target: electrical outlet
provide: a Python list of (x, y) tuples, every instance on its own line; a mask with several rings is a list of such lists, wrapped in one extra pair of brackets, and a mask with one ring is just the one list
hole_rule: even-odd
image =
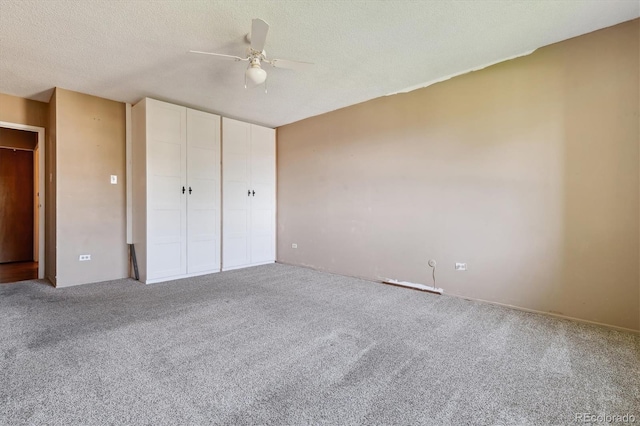
[(91, 259), (91, 255), (89, 254), (85, 254), (87, 255), (80, 255), (79, 257), (79, 261), (90, 261)]
[(293, 243), (291, 246), (292, 249), (296, 249), (298, 248), (297, 244)]
[(460, 271), (466, 271), (467, 269), (467, 264), (465, 263), (455, 263), (455, 270)]
[(113, 184), (117, 184), (117, 175), (111, 175), (110, 178), (110, 183)]

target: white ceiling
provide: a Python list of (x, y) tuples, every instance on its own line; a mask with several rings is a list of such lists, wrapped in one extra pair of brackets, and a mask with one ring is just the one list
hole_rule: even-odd
[[(120, 0), (63, 1), (57, 0), (0, 0), (0, 92), (47, 102), (55, 86), (134, 104), (144, 95), (274, 127), (457, 74), (559, 41), (636, 18), (640, 15), (640, 2), (636, 0), (466, 1), (424, 1), (284, 0), (272, 1)], [(256, 16), (271, 24), (266, 50), (270, 57), (314, 62), (312, 69), (303, 73), (265, 67), (268, 73), (268, 95), (260, 88), (244, 89), (243, 73), (247, 63), (188, 54), (188, 50), (203, 50), (243, 56), (246, 48), (244, 37)]]

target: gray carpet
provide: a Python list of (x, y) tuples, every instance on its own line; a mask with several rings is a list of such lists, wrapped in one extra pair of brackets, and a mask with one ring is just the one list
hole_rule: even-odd
[(147, 286), (129, 279), (57, 290), (37, 281), (0, 286), (0, 424), (129, 424), (152, 425), (214, 424), (240, 425), (244, 424), (517, 425), (576, 424), (576, 413), (617, 415), (632, 414), (640, 424), (640, 336), (456, 298), (435, 295), (278, 264)]

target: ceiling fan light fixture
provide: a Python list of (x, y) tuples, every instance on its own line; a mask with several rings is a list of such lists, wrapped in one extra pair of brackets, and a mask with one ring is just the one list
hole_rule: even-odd
[(267, 77), (267, 73), (261, 68), (259, 64), (251, 64), (251, 66), (246, 70), (245, 74), (247, 79), (256, 85), (264, 83)]
[(244, 83), (245, 90), (248, 86), (248, 81), (253, 86), (264, 84), (266, 94), (267, 90), (267, 73), (261, 68), (261, 63), (264, 62), (275, 68), (282, 68), (296, 70), (300, 70), (312, 64), (311, 63), (280, 59), (267, 59), (267, 54), (264, 48), (269, 29), (269, 25), (264, 21), (256, 18), (252, 20), (252, 27), (247, 39), (250, 43), (250, 47), (247, 49), (246, 56), (242, 57), (233, 55), (209, 52), (191, 50), (190, 53), (209, 55), (216, 57), (231, 59), (237, 61), (249, 62), (249, 66), (245, 73)]

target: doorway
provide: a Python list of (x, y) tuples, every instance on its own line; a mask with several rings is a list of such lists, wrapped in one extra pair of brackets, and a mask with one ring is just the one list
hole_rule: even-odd
[(0, 122), (0, 283), (13, 282), (44, 277), (44, 239), (45, 235), (44, 228), (44, 144), (44, 128), (4, 122)]

